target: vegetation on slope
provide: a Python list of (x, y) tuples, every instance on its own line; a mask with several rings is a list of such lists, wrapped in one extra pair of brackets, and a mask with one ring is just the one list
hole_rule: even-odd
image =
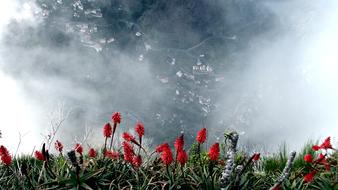
[(267, 156), (261, 156), (259, 152), (251, 155), (236, 150), (238, 136), (236, 132), (228, 132), (224, 134), (225, 139), (224, 143), (217, 142), (211, 145), (208, 151), (204, 149), (208, 131), (204, 128), (198, 132), (194, 143), (188, 151), (184, 144), (184, 134), (179, 135), (174, 143), (164, 143), (160, 145), (153, 151), (146, 150), (141, 143), (145, 133), (144, 123), (137, 122), (135, 126), (135, 136), (126, 132), (121, 136), (124, 140), (121, 146), (117, 148), (113, 146), (116, 130), (120, 130), (121, 116), (117, 111), (112, 117), (112, 122), (103, 126), (104, 146), (99, 150), (91, 148), (85, 151), (80, 143), (75, 144), (74, 149), (68, 152), (64, 152), (62, 142), (55, 140), (55, 149), (60, 154), (50, 154), (44, 143), (40, 151), (30, 155), (13, 158), (4, 145), (0, 145), (0, 155), (2, 163), (0, 167), (0, 189), (218, 189), (222, 188), (231, 189), (338, 189), (337, 163), (338, 155), (332, 146), (329, 137), (321, 144), (312, 146), (310, 142), (297, 157), (293, 151), (289, 157), (284, 147), (278, 154)]

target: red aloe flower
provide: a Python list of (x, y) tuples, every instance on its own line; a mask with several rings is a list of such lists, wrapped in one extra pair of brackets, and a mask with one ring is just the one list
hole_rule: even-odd
[(124, 141), (122, 144), (124, 152), (124, 160), (130, 163), (134, 162), (133, 161), (134, 152), (133, 148), (128, 142)]
[(138, 134), (140, 138), (144, 135), (144, 130), (145, 132), (144, 127), (143, 123), (139, 122), (137, 122), (135, 128), (136, 133)]
[(172, 153), (168, 143), (165, 143), (160, 145), (156, 148), (156, 152), (161, 153), (161, 157), (160, 157), (163, 163), (167, 166), (169, 165), (174, 161)]
[(7, 149), (7, 148), (2, 145), (0, 147), (0, 157), (5, 155), (9, 155), (9, 153)]
[(331, 146), (331, 141), (330, 137), (327, 137), (324, 141), (320, 146), (316, 145), (312, 146), (312, 148), (314, 151), (318, 151), (320, 149), (325, 149), (325, 150), (329, 149), (333, 149), (332, 144)]
[(12, 157), (8, 154), (1, 156), (1, 160), (3, 164), (7, 166), (11, 165), (12, 161)]
[(140, 143), (137, 142), (134, 136), (129, 134), (130, 133), (125, 132), (122, 134), (122, 138), (123, 137), (125, 141), (134, 143), (135, 144), (140, 147), (141, 147)]
[(123, 139), (128, 142), (131, 142), (136, 141), (134, 136), (126, 132), (125, 131), (122, 135)]
[(88, 156), (92, 158), (95, 158), (97, 155), (97, 153), (94, 148), (90, 148), (88, 152)]
[(63, 149), (63, 146), (61, 142), (57, 140), (56, 139), (55, 145), (55, 149), (59, 152), (61, 153)]
[(309, 183), (312, 181), (313, 181), (314, 177), (316, 173), (316, 171), (314, 170), (304, 176), (304, 182)]
[(212, 145), (208, 153), (208, 155), (211, 161), (216, 161), (218, 159), (220, 150), (219, 145), (219, 143), (216, 143)]
[(313, 161), (313, 158), (311, 154), (306, 154), (304, 157), (304, 161), (310, 163), (314, 162)]
[(157, 145), (156, 152), (160, 153), (167, 149), (171, 149), (170, 148), (168, 143), (163, 143), (165, 144), (162, 144), (158, 146)]
[(0, 155), (2, 163), (7, 166), (11, 165), (12, 161), (12, 158), (7, 149), (7, 148), (2, 145), (0, 147)]
[(314, 162), (319, 163), (321, 163), (324, 159), (325, 161), (325, 154), (324, 156), (321, 152), (318, 156), (317, 160)]
[(188, 156), (185, 150), (181, 149), (178, 150), (177, 160), (182, 166), (185, 165), (188, 159)]
[(182, 150), (184, 147), (184, 135), (183, 134), (175, 140), (175, 142), (174, 147), (175, 147), (177, 151)]
[(322, 149), (332, 149), (332, 146), (330, 141), (330, 137), (327, 137), (324, 141), (320, 146)]
[(43, 153), (39, 151), (35, 151), (35, 155), (34, 153), (36, 159), (43, 161), (45, 161), (45, 158), (43, 154), (41, 154)]
[(325, 166), (326, 170), (329, 171), (331, 167), (330, 166), (330, 165), (325, 158), (325, 154), (324, 156), (321, 152), (321, 154), (319, 154), (318, 159), (314, 162), (316, 162)]
[(111, 137), (112, 133), (112, 125), (111, 127), (110, 123), (107, 123), (104, 125), (103, 132), (104, 137), (108, 138)]
[(167, 166), (168, 166), (172, 163), (174, 159), (173, 158), (172, 152), (171, 152), (170, 148), (163, 150), (162, 154), (161, 155), (161, 159), (164, 165), (165, 164)]
[(312, 148), (314, 151), (318, 151), (320, 148), (321, 147), (317, 145), (313, 145), (315, 146), (312, 146)]
[(203, 144), (206, 140), (206, 135), (207, 131), (206, 128), (203, 128), (199, 131), (198, 131), (197, 135), (196, 140), (198, 143)]
[(104, 154), (105, 156), (111, 159), (117, 160), (119, 157), (119, 152), (110, 151), (106, 150)]
[(121, 122), (121, 114), (118, 112), (114, 112), (112, 115), (112, 120), (114, 124), (118, 123), (119, 125)]
[(260, 158), (260, 153), (255, 153), (253, 156), (253, 160), (256, 161), (258, 161)]
[(132, 166), (139, 167), (142, 165), (142, 159), (141, 155), (137, 155), (136, 157), (136, 154), (133, 158), (132, 164), (134, 165)]
[(74, 150), (80, 154), (81, 156), (83, 152), (83, 148), (78, 142), (75, 146)]

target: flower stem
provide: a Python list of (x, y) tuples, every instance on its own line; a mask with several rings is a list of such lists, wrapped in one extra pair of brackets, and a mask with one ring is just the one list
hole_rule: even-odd
[(105, 154), (107, 142), (107, 138), (106, 136), (104, 145), (103, 156)]
[(114, 137), (115, 131), (116, 131), (117, 123), (114, 123), (112, 136), (109, 149), (111, 152), (112, 149)]

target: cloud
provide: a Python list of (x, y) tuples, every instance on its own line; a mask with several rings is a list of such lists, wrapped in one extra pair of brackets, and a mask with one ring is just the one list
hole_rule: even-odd
[[(71, 145), (76, 140), (80, 141), (87, 128), (93, 129), (93, 134), (101, 134), (101, 126), (110, 119), (111, 111), (121, 111), (124, 117), (123, 129), (128, 130), (132, 128), (136, 120), (142, 120), (148, 130), (147, 136), (154, 137), (154, 143), (173, 140), (183, 129), (191, 143), (196, 131), (205, 124), (209, 129), (211, 142), (221, 135), (225, 128), (231, 128), (240, 132), (243, 144), (271, 145), (286, 141), (297, 147), (309, 138), (316, 138), (321, 135), (327, 135), (337, 122), (334, 116), (336, 112), (337, 102), (335, 98), (338, 91), (334, 85), (337, 81), (337, 68), (334, 46), (337, 15), (334, 1), (244, 1), (187, 1), (183, 4), (178, 1), (158, 1), (148, 5), (131, 1), (116, 1), (116, 7), (107, 2), (77, 1), (73, 5), (66, 1), (47, 1), (39, 6), (31, 2), (11, 1), (1, 1), (1, 8), (8, 7), (1, 12), (1, 62), (6, 95), (1, 96), (8, 106), (0, 111), (13, 119), (15, 111), (7, 112), (11, 104), (24, 108), (20, 115), (29, 115), (29, 127), (34, 135), (28, 138), (36, 139), (39, 143), (50, 128), (48, 115), (62, 102), (66, 109), (72, 110), (57, 138)], [(94, 144), (98, 137), (94, 135), (89, 141)]]
[(336, 85), (338, 73), (336, 67), (338, 63), (332, 52), (332, 46), (337, 40), (335, 33), (337, 26), (337, 3), (333, 1), (298, 1), (268, 2), (263, 4), (270, 8), (276, 21), (273, 28), (266, 33), (254, 37), (246, 50), (240, 53), (241, 58), (237, 60), (237, 64), (245, 64), (246, 66), (243, 70), (235, 71), (230, 75), (223, 95), (219, 99), (218, 117), (216, 117), (220, 130), (225, 127), (238, 130), (243, 134), (241, 137), (243, 144), (253, 144), (257, 146), (267, 145), (268, 150), (285, 142), (292, 148), (299, 148), (310, 139), (316, 139), (322, 136), (334, 134), (337, 121), (335, 115), (337, 111), (337, 101), (335, 97), (338, 91)]

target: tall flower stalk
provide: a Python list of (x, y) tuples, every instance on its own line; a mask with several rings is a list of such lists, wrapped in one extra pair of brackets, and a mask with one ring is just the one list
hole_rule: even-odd
[(121, 123), (121, 114), (118, 112), (114, 112), (112, 115), (113, 128), (111, 141), (110, 144), (109, 150), (111, 151), (112, 149), (114, 138), (115, 132), (117, 127), (118, 126), (116, 125)]
[(138, 150), (138, 154), (140, 154), (140, 152), (142, 144), (142, 138), (144, 135), (145, 131), (143, 123), (139, 122), (137, 122), (135, 128), (135, 132), (138, 134), (139, 138), (139, 143), (140, 145)]
[(112, 135), (112, 128), (110, 124), (111, 123), (106, 123), (104, 126), (103, 131), (103, 135), (105, 138), (104, 148), (103, 153), (106, 151), (107, 147), (106, 148), (107, 144), (107, 139), (111, 137)]
[(183, 131), (182, 133), (175, 141), (174, 146), (176, 150), (175, 167), (176, 169), (177, 165), (177, 163), (178, 161), (181, 165), (182, 167), (185, 163), (187, 158), (186, 153), (184, 150), (184, 136)]
[(202, 128), (202, 129), (198, 131), (196, 138), (196, 140), (198, 144), (197, 151), (198, 159), (200, 160), (201, 145), (206, 141), (207, 130), (206, 128)]

